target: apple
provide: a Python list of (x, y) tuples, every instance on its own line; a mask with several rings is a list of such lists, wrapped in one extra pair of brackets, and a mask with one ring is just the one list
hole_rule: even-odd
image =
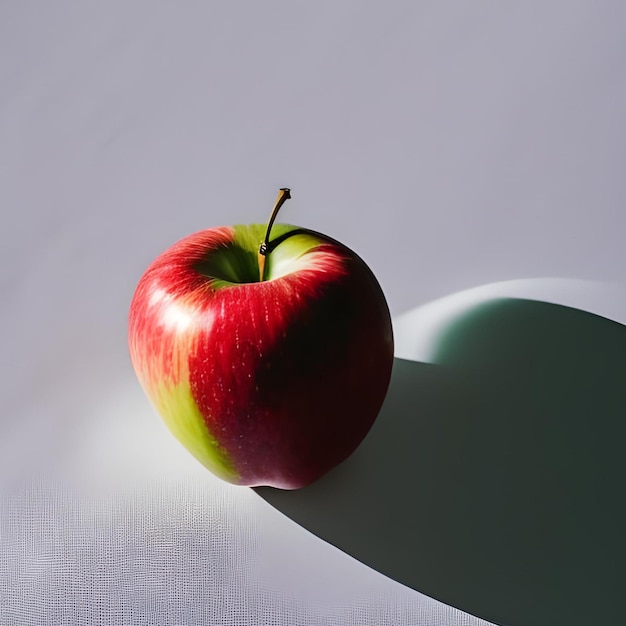
[(132, 363), (142, 387), (173, 434), (206, 467), (221, 478), (240, 485), (297, 489), (313, 482), (347, 458), (365, 437), (378, 415), (389, 385), (393, 359), (393, 340), (390, 314), (382, 289), (368, 266), (349, 248), (323, 234), (283, 223), (272, 228), (278, 210), (291, 193), (282, 188), (267, 227), (257, 224), (210, 228), (181, 239), (153, 261), (137, 284), (129, 312), (129, 346)]

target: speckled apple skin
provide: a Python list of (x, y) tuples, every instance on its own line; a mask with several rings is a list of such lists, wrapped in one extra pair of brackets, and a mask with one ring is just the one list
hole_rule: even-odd
[[(257, 249), (265, 234), (263, 224), (206, 229), (184, 238), (160, 255), (141, 277), (131, 304), (129, 319), (129, 343), (131, 359), (141, 385), (171, 431), (196, 458), (219, 477), (236, 484), (296, 489), (311, 483), (343, 461), (355, 450), (375, 421), (388, 388), (393, 360), (393, 336), (388, 306), (377, 280), (363, 261), (347, 247), (319, 233), (286, 225), (276, 225), (272, 231), (271, 252), (268, 256), (265, 282), (236, 282), (225, 279), (231, 274), (254, 276)], [(224, 250), (248, 250), (240, 268), (227, 267), (238, 255), (224, 256)]]

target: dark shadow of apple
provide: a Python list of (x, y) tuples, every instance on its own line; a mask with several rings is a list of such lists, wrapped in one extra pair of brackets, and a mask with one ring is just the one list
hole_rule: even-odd
[(310, 487), (292, 493), (262, 487), (256, 491), (276, 508), (318, 536), (380, 572), (408, 586), (476, 616), (507, 626), (616, 624), (623, 620), (626, 549), (626, 513), (624, 502), (626, 423), (626, 326), (573, 308), (527, 300), (499, 299), (473, 308), (451, 325), (437, 347), (435, 363), (427, 364), (396, 359), (389, 393), (376, 424), (359, 449), (347, 462)]

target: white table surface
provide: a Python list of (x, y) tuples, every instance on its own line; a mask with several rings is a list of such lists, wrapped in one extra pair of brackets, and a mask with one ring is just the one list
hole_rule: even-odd
[(227, 486), (208, 475), (165, 431), (138, 388), (126, 352), (126, 314), (134, 286), (149, 261), (179, 237), (208, 226), (265, 221), (278, 187), (288, 185), (294, 194), (280, 219), (324, 232), (355, 249), (377, 274), (394, 316), (458, 292), (501, 281), (548, 278), (611, 283), (610, 295), (564, 301), (623, 322), (626, 130), (625, 4), (617, 0), (530, 2), (247, 2), (61, 1), (0, 3), (0, 284), (2, 288), (0, 377), (0, 622), (4, 624), (367, 624), (472, 625), (484, 623), (367, 568), (288, 520), (251, 491)]

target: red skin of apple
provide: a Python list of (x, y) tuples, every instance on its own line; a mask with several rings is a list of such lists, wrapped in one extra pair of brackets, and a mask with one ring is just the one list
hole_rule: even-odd
[[(130, 308), (129, 341), (132, 361), (142, 386), (174, 433), (198, 459), (223, 478), (240, 485), (297, 489), (313, 482), (348, 457), (367, 434), (379, 412), (389, 384), (393, 359), (393, 341), (389, 311), (379, 284), (365, 263), (347, 247), (318, 233), (279, 224), (274, 229), (285, 237), (305, 235), (316, 244), (305, 249), (292, 271), (262, 282), (233, 283), (216, 280), (207, 274), (205, 264), (241, 239), (261, 232), (262, 226), (209, 228), (182, 239), (154, 261), (139, 282)], [(196, 416), (196, 428), (205, 428), (210, 439), (199, 442), (178, 424), (189, 412)]]

